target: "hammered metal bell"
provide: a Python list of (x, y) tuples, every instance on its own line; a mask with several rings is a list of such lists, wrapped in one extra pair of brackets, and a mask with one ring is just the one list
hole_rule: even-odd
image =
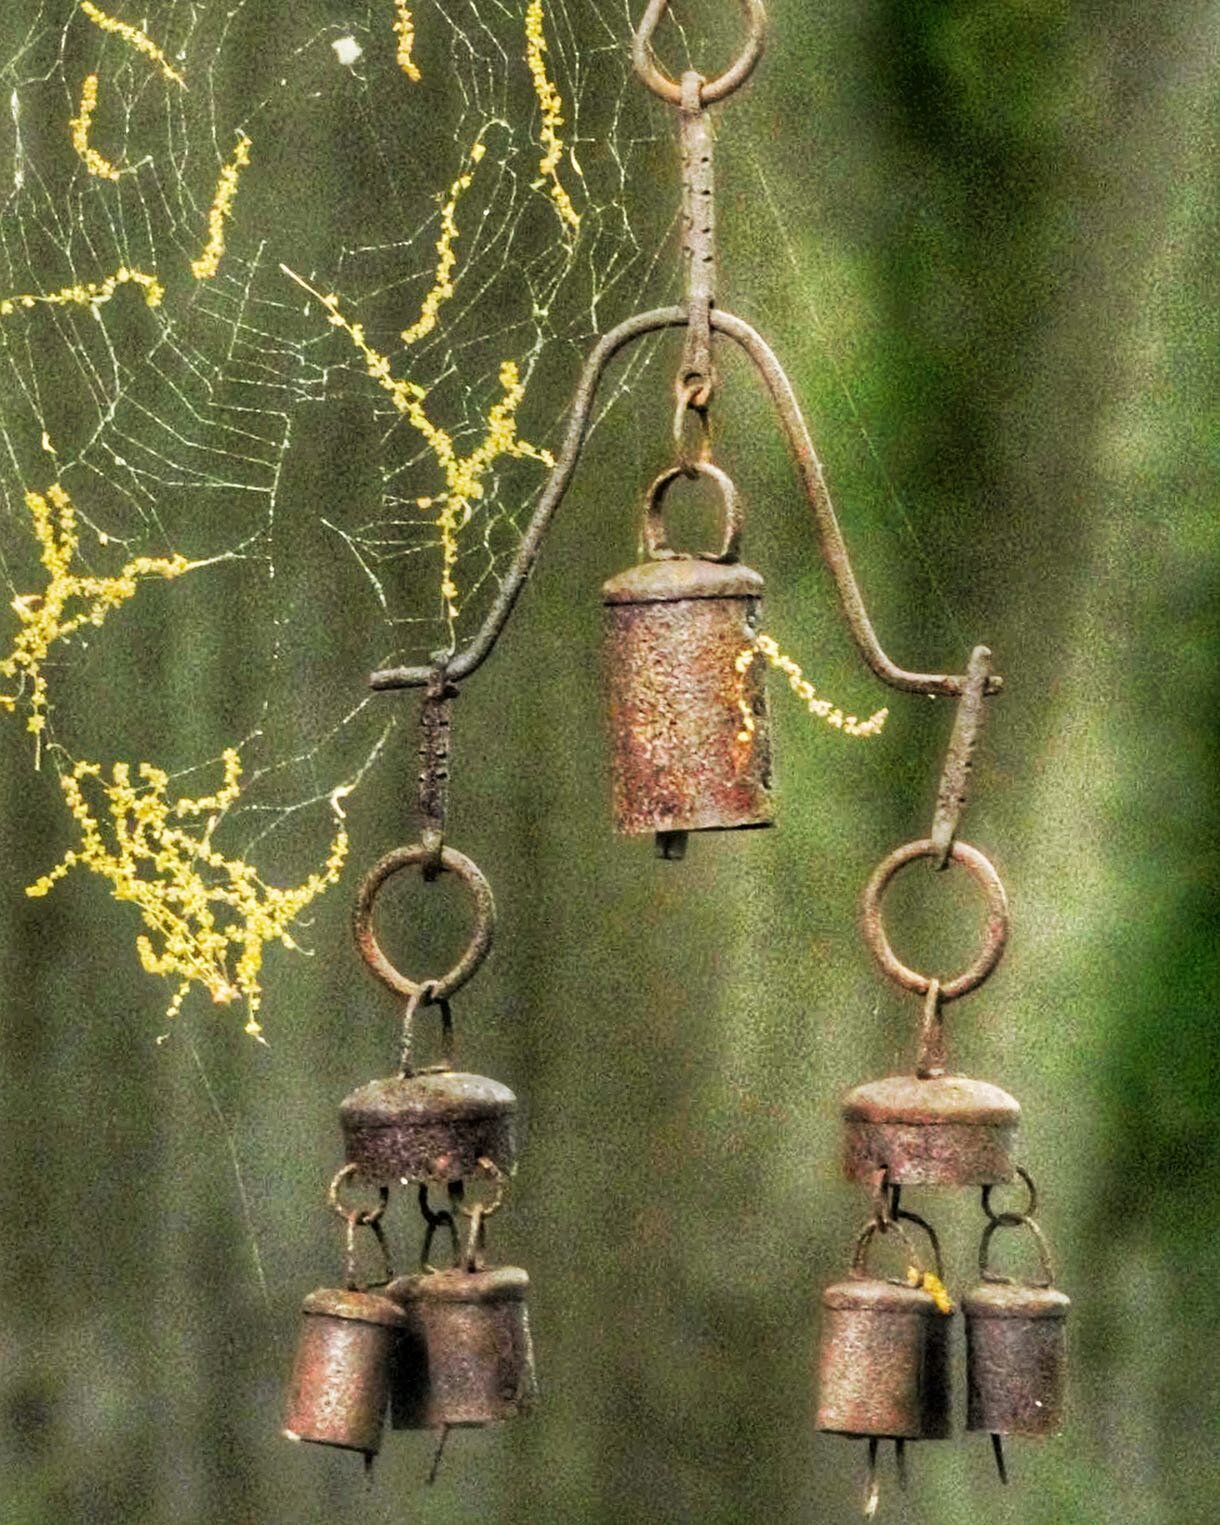
[(1034, 1223), (1024, 1220), (1037, 1236), (1043, 1269), (1038, 1283), (1022, 1283), (999, 1277), (987, 1268), (990, 1239), (1003, 1220), (988, 1225), (979, 1254), (983, 1280), (963, 1300), (967, 1341), (968, 1430), (989, 1432), (993, 1437), (1011, 1435), (1038, 1437), (1054, 1435), (1062, 1428), (1066, 1371), (1066, 1319), (1071, 1299), (1054, 1288), (1046, 1247)]
[(932, 1296), (921, 1288), (854, 1274), (851, 1278), (827, 1287), (823, 1294), (824, 1320), (819, 1369), (818, 1429), (853, 1436), (905, 1439), (941, 1439), (949, 1435), (949, 1317), (941, 1312)]
[(379, 1449), (397, 1340), (407, 1321), (401, 1309), (382, 1295), (364, 1291), (320, 1288), (305, 1299), (302, 1310), (302, 1323), (283, 1429), (286, 1438), (351, 1449), (371, 1458)]
[(443, 1183), (489, 1175), (486, 1160), (501, 1174), (511, 1174), (516, 1158), (515, 1129), (516, 1097), (505, 1085), (486, 1077), (455, 1071), (445, 1071), (375, 1080), (349, 1095), (339, 1107), (347, 1159), (368, 1183), (386, 1185), (405, 1180)]
[(526, 1298), (529, 1284), (527, 1272), (516, 1267), (471, 1270), (461, 1267), (398, 1278), (385, 1291), (403, 1311), (405, 1325), (397, 1354), (390, 1399), (394, 1428), (437, 1428), (449, 1426), (483, 1426), (529, 1412), (536, 1400), (537, 1388)]
[(1010, 1152), (1021, 1109), (1014, 1097), (993, 1084), (959, 1075), (893, 1076), (856, 1087), (845, 1097), (842, 1110), (845, 1126), (845, 1172), (849, 1179), (870, 1185), (882, 1171), (888, 1184), (954, 1186), (1005, 1183), (1015, 1177)]
[(675, 833), (772, 825), (771, 750), (764, 680), (765, 663), (753, 654), (763, 588), (761, 575), (735, 561), (738, 525), (735, 494), (730, 479), (708, 462), (696, 462), (694, 470), (715, 480), (725, 498), (728, 521), (724, 548), (718, 556), (679, 556), (667, 547), (660, 523), (660, 499), (681, 468), (669, 470), (649, 490), (644, 539), (652, 559), (608, 580), (601, 591), (606, 612), (605, 663), (611, 745), (613, 808), (616, 830), (627, 835), (658, 833), (663, 844)]

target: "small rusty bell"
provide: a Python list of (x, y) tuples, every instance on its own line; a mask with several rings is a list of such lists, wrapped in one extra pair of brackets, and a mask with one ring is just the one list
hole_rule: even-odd
[(486, 1077), (450, 1070), (374, 1080), (349, 1095), (339, 1107), (347, 1160), (369, 1183), (384, 1184), (408, 1180), (440, 1183), (512, 1172), (516, 1157), (515, 1131), (516, 1097), (505, 1085)]
[(661, 516), (662, 497), (684, 468), (672, 467), (655, 481), (647, 495), (644, 538), (650, 560), (606, 581), (601, 594), (606, 611), (605, 662), (611, 736), (613, 805), (616, 829), (626, 835), (657, 833), (661, 856), (680, 857), (686, 832), (772, 825), (771, 752), (763, 664), (753, 652), (764, 582), (758, 573), (736, 562), (741, 520), (731, 479), (708, 461), (695, 461), (689, 469), (714, 481), (723, 496), (727, 524), (724, 543), (718, 555), (683, 555), (668, 548)]
[(523, 1269), (507, 1266), (479, 1270), (461, 1266), (396, 1279), (385, 1292), (402, 1309), (405, 1325), (396, 1360), (390, 1403), (394, 1428), (432, 1428), (486, 1425), (529, 1412), (535, 1402), (537, 1389), (526, 1299), (530, 1279)]
[(408, 1321), (400, 1308), (380, 1294), (364, 1291), (319, 1288), (305, 1299), (302, 1310), (302, 1324), (283, 1428), (285, 1437), (358, 1451), (371, 1458), (379, 1449), (398, 1337)]
[[(999, 1466), (1005, 1476), (999, 1437), (1011, 1435), (1037, 1437), (1055, 1435), (1062, 1427), (1066, 1370), (1066, 1319), (1071, 1300), (1055, 1288), (1047, 1249), (1038, 1226), (1026, 1215), (998, 1215), (987, 1225), (980, 1248), (981, 1282), (963, 1300), (967, 1341), (968, 1429), (992, 1434)], [(1038, 1242), (1042, 1268), (1036, 1282), (1017, 1282), (989, 1270), (990, 1239), (998, 1227), (1029, 1226)]]
[(860, 1237), (849, 1279), (827, 1287), (823, 1294), (824, 1319), (819, 1368), (819, 1399), (816, 1421), (819, 1430), (859, 1437), (905, 1439), (942, 1439), (950, 1433), (949, 1337), (951, 1321), (928, 1291), (915, 1285), (868, 1276), (865, 1263), (867, 1247), (876, 1229), (896, 1226), (870, 1223)]

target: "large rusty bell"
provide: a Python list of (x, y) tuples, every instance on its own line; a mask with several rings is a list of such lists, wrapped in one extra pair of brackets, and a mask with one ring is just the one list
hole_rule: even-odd
[(527, 1272), (517, 1267), (473, 1268), (463, 1265), (396, 1279), (385, 1292), (402, 1309), (404, 1327), (395, 1365), (391, 1403), (394, 1428), (432, 1428), (486, 1425), (529, 1412), (536, 1398), (537, 1387), (526, 1299), (529, 1283)]
[(1010, 1152), (1020, 1113), (1019, 1103), (1007, 1092), (991, 1083), (959, 1075), (896, 1075), (855, 1087), (844, 1099), (842, 1110), (845, 1128), (845, 1175), (867, 1185), (882, 1171), (890, 1185), (957, 1186), (1010, 1182), (1014, 1173)]
[(516, 1156), (515, 1131), (516, 1096), (507, 1086), (489, 1078), (450, 1069), (375, 1080), (348, 1095), (339, 1108), (347, 1160), (369, 1184), (388, 1184), (401, 1181), (446, 1182), (512, 1172)]
[(824, 1317), (819, 1366), (819, 1398), (816, 1423), (820, 1430), (858, 1437), (906, 1439), (942, 1439), (950, 1433), (949, 1337), (951, 1321), (928, 1290), (902, 1282), (869, 1276), (866, 1267), (867, 1246), (879, 1226), (874, 1220), (860, 1237), (849, 1278), (826, 1288), (823, 1294)]
[[(962, 1301), (966, 1327), (968, 1396), (967, 1429), (998, 1437), (1010, 1435), (1040, 1437), (1057, 1434), (1062, 1427), (1066, 1373), (1066, 1319), (1071, 1300), (1054, 1287), (1048, 1252), (1040, 1231), (1028, 1217), (1002, 1215), (988, 1223), (980, 1249), (981, 1282)], [(1030, 1228), (1038, 1242), (1042, 1268), (1036, 1281), (1023, 1283), (1000, 1276), (988, 1267), (990, 1239), (997, 1228), (1021, 1223)]]
[(772, 823), (771, 750), (762, 661), (752, 655), (764, 582), (759, 574), (737, 562), (741, 518), (733, 483), (719, 468), (701, 459), (686, 468), (713, 481), (722, 494), (726, 519), (724, 543), (718, 554), (686, 555), (669, 549), (661, 516), (663, 495), (685, 469), (679, 466), (666, 471), (651, 485), (645, 502), (644, 541), (650, 560), (608, 580), (601, 591), (606, 613), (605, 660), (611, 742), (613, 809), (617, 831), (628, 835), (656, 833), (662, 856), (680, 856), (685, 832), (767, 826)]
[(313, 1292), (304, 1300), (300, 1335), (283, 1429), (286, 1438), (355, 1450), (371, 1458), (379, 1449), (397, 1338), (408, 1322), (401, 1309), (382, 1295), (367, 1291), (325, 1288)]

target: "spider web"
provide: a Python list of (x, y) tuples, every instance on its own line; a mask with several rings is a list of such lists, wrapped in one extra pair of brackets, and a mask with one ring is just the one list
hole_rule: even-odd
[[(666, 123), (641, 108), (626, 56), (632, 20), (625, 0), (464, 0), (283, 5), (276, 0), (239, 0), (226, 6), (164, 0), (132, 5), (36, 0), (5, 8), (0, 33), (7, 111), (0, 114), (0, 567), (17, 620), (38, 661), (9, 668), (10, 725), (37, 714), (31, 756), (51, 787), (80, 764), (146, 759), (169, 775), (165, 799), (213, 796), (227, 748), (241, 753), (241, 793), (216, 807), (228, 861), (252, 860), (271, 883), (325, 860), (337, 791), (355, 788), (383, 749), (387, 709), (361, 697), (351, 671), (459, 647), (479, 623), (542, 488), (569, 389), (591, 338), (650, 296), (672, 298), (671, 277), (631, 226), (628, 188)], [(183, 710), (171, 669), (187, 647), (203, 693), (219, 670), (230, 680), (221, 718)], [(348, 643), (310, 621), (311, 588), (320, 576), (341, 589)], [(652, 354), (645, 346), (617, 376), (602, 409), (629, 387)], [(107, 578), (120, 589), (100, 612), (87, 591)], [(30, 505), (39, 497), (52, 527), (39, 536)], [(176, 556), (188, 565), (179, 576), (156, 570)], [(50, 578), (51, 551), (69, 579)]]

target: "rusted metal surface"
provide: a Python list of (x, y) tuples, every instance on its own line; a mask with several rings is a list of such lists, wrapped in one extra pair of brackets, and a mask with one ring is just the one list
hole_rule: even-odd
[(406, 1322), (395, 1367), (390, 1403), (394, 1428), (485, 1425), (529, 1412), (537, 1398), (537, 1387), (526, 1299), (529, 1283), (526, 1271), (515, 1267), (499, 1267), (487, 1270), (455, 1269), (397, 1279), (385, 1293), (402, 1307)]
[(421, 706), (418, 793), (421, 841), (428, 853), (421, 866), (425, 879), (434, 879), (444, 868), (442, 859), (449, 790), (452, 711), (452, 701), (459, 689), (448, 678), (442, 665), (434, 673)]
[(475, 917), (470, 940), (459, 962), (440, 977), (416, 981), (402, 974), (384, 954), (373, 930), (373, 914), (378, 894), (389, 877), (410, 867), (424, 868), (434, 856), (425, 844), (419, 843), (389, 851), (366, 875), (360, 884), (353, 919), (353, 933), (358, 951), (375, 977), (396, 994), (411, 999), (426, 994), (429, 1001), (445, 1001), (467, 982), (486, 957), (492, 945), (495, 926), (495, 904), (490, 885), (474, 861), (450, 847), (441, 848), (440, 872), (453, 872), (468, 889), (474, 902)]
[(706, 414), (716, 383), (712, 356), (710, 314), (715, 298), (716, 274), (715, 249), (715, 202), (713, 136), (709, 119), (701, 97), (703, 81), (697, 72), (688, 69), (681, 79), (680, 144), (682, 171), (682, 257), (685, 264), (687, 324), (683, 352), (675, 385), (680, 404)]
[(283, 1431), (286, 1438), (349, 1449), (371, 1456), (378, 1452), (394, 1362), (395, 1343), (408, 1322), (400, 1307), (378, 1294), (351, 1290), (319, 1289), (305, 1299), (295, 1365), (291, 1380)]
[(991, 652), (985, 645), (974, 647), (967, 666), (966, 685), (959, 701), (940, 783), (931, 834), (936, 869), (943, 870), (948, 866), (966, 796), (973, 755), (982, 727), (985, 698), (991, 673)]
[[(747, 29), (741, 51), (727, 69), (717, 77), (701, 85), (701, 101), (709, 105), (726, 98), (746, 81), (761, 58), (765, 45), (767, 17), (762, 0), (740, 0)], [(632, 38), (632, 60), (637, 73), (650, 90), (671, 104), (680, 105), (682, 101), (681, 87), (660, 70), (652, 48), (652, 39), (658, 24), (668, 9), (670, 0), (651, 0)]]
[(952, 1319), (940, 1313), (932, 1296), (920, 1289), (876, 1278), (854, 1277), (827, 1287), (823, 1295), (823, 1328), (819, 1369), (819, 1399), (816, 1421), (818, 1429), (850, 1435), (918, 1439), (944, 1439), (950, 1432), (949, 1336)]
[[(1009, 921), (1006, 893), (994, 867), (982, 853), (963, 842), (952, 843), (951, 860), (962, 865), (985, 893), (987, 921), (983, 947), (973, 965), (956, 977), (940, 982), (939, 998), (942, 1003), (953, 1001), (977, 988), (989, 977), (1001, 958), (1008, 937)], [(908, 967), (894, 955), (882, 922), (881, 901), (884, 891), (898, 871), (916, 859), (935, 857), (935, 846), (930, 838), (907, 843), (891, 852), (875, 869), (862, 896), (860, 914), (861, 934), (885, 974), (901, 987), (924, 996), (929, 991), (932, 977)]]
[(1066, 1318), (1071, 1302), (1066, 1295), (1051, 1287), (984, 1282), (962, 1299), (966, 1328), (968, 1401), (967, 1429), (1000, 1435), (1049, 1436), (1062, 1429), (1066, 1372)]
[(377, 1079), (349, 1095), (339, 1107), (347, 1161), (370, 1183), (417, 1181), (445, 1182), (493, 1175), (485, 1161), (504, 1174), (511, 1173), (516, 1157), (515, 1132), (516, 1096), (504, 1085), (486, 1077), (454, 1071)]
[(903, 1074), (864, 1084), (847, 1093), (842, 1110), (845, 1126), (845, 1171), (847, 1178), (871, 1185), (881, 1170), (889, 1183), (897, 1185), (969, 1185), (1007, 1182), (1014, 1178), (1011, 1150), (1020, 1113), (1017, 1100), (996, 1085), (954, 1074), (925, 1078)]
[[(804, 493), (812, 511), (821, 554), (833, 578), (844, 618), (862, 659), (880, 680), (901, 691), (960, 697), (966, 686), (966, 675), (918, 673), (901, 668), (881, 649), (863, 601), (819, 460), (790, 381), (770, 347), (749, 323), (715, 306), (710, 315), (712, 331), (729, 336), (750, 358), (769, 392), (796, 465)], [(570, 483), (588, 427), (600, 380), (613, 357), (631, 342), (658, 331), (687, 325), (686, 309), (674, 306), (636, 314), (605, 334), (590, 353), (573, 398), (563, 443), (517, 552), (482, 625), (466, 647), (447, 662), (446, 673), (453, 682), (465, 679), (482, 665), (494, 647), (534, 565), (544, 537)], [(435, 671), (432, 666), (399, 666), (375, 671), (368, 680), (375, 691), (426, 686)], [(999, 692), (1003, 679), (994, 674), (988, 679), (987, 693)]]
[[(765, 826), (772, 823), (770, 739), (764, 685), (765, 664), (753, 660), (740, 671), (738, 658), (752, 647), (763, 580), (749, 568), (686, 558), (646, 563), (612, 579), (602, 588), (606, 614), (605, 666), (612, 758), (613, 811), (617, 829), (624, 834), (666, 833)], [(754, 722), (749, 730), (743, 725), (746, 711)]]

